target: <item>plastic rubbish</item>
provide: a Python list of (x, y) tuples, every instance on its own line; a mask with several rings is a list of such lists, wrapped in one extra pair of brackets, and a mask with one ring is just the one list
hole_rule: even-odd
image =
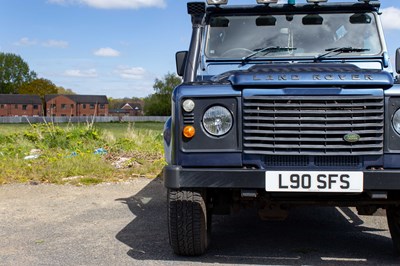
[(25, 161), (26, 160), (36, 159), (40, 157), (40, 155), (39, 154), (35, 154), (33, 155), (29, 155), (24, 157)]
[(99, 148), (95, 150), (94, 153), (94, 154), (103, 155), (108, 153), (106, 149), (102, 148)]

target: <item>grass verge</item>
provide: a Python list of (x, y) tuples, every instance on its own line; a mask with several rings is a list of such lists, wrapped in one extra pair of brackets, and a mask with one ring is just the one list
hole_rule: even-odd
[(13, 127), (8, 125), (6, 130), (0, 125), (0, 167), (1, 170), (0, 184), (27, 182), (33, 182), (63, 184), (67, 183), (88, 185), (106, 182), (124, 181), (139, 176), (154, 177), (158, 175), (165, 164), (163, 157), (162, 134), (162, 123), (112, 123), (108, 124), (63, 124), (59, 125), (51, 124), (35, 124), (28, 126), (17, 125)]

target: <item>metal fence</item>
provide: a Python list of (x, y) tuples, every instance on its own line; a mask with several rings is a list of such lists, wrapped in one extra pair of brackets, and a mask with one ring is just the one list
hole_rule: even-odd
[(23, 116), (18, 117), (0, 117), (0, 123), (8, 124), (27, 123), (92, 123), (90, 122), (98, 123), (121, 122), (163, 122), (167, 121), (168, 117), (166, 116), (125, 116), (121, 117), (109, 116), (98, 116), (94, 117), (90, 116), (70, 117), (39, 117)]

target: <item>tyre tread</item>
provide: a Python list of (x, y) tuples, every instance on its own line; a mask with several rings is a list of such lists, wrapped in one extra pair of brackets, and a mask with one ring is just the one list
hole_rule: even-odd
[(183, 190), (168, 190), (168, 221), (170, 245), (171, 245), (175, 253), (179, 255), (190, 256), (196, 256), (204, 254), (207, 248), (208, 243), (207, 224), (207, 214), (205, 201), (201, 191)]

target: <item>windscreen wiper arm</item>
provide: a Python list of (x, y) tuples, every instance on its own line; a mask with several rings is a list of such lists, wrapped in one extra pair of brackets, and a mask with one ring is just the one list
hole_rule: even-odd
[(266, 54), (275, 52), (290, 51), (296, 50), (298, 48), (290, 47), (271, 46), (255, 50), (254, 52), (247, 56), (242, 58), (242, 63), (243, 65), (247, 63), (249, 60), (250, 59), (260, 54)]
[(347, 53), (360, 52), (369, 51), (370, 49), (363, 48), (345, 47), (334, 47), (336, 48), (331, 48), (325, 49), (326, 53), (318, 55), (315, 59), (314, 61), (319, 61), (320, 59), (325, 57), (334, 53), (339, 54), (343, 53)]

